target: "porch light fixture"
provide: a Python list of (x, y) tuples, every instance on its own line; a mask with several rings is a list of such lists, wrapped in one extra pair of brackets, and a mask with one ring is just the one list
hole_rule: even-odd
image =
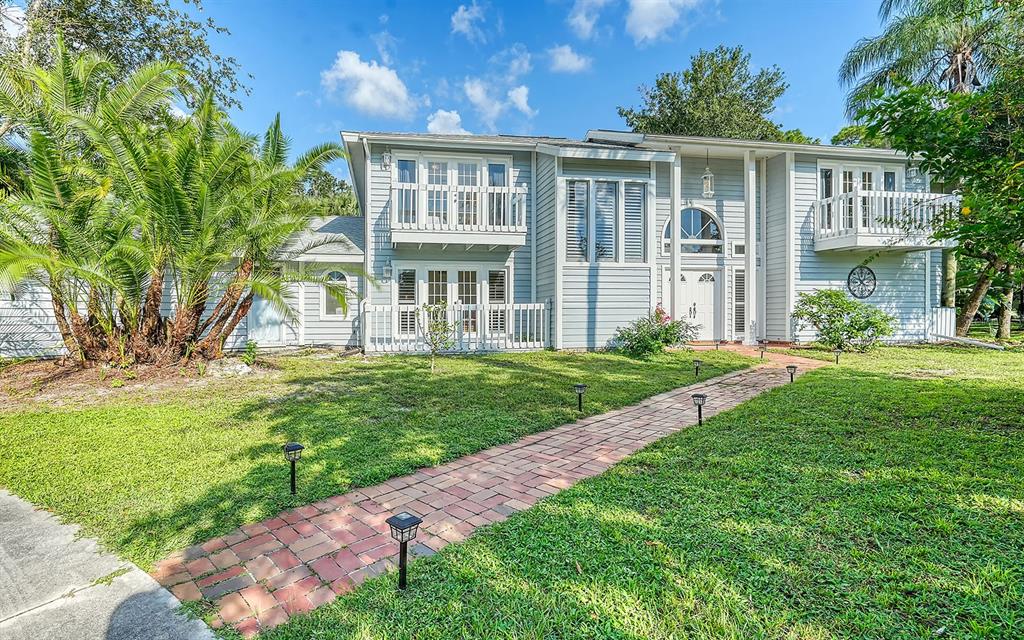
[(695, 376), (698, 380), (700, 377), (700, 371), (702, 363), (703, 362), (699, 359), (695, 359), (693, 362), (695, 370)]
[(384, 280), (390, 280), (393, 275), (393, 265), (390, 259), (384, 264), (382, 271), (382, 276)]
[(583, 411), (583, 396), (587, 389), (587, 385), (585, 384), (578, 383), (574, 385), (574, 390), (577, 395), (578, 399), (578, 411), (581, 412)]
[(702, 194), (704, 198), (711, 198), (715, 195), (714, 186), (714, 175), (710, 169), (709, 156), (708, 150), (706, 148), (706, 166), (704, 174), (701, 176), (703, 189)]
[(839, 365), (840, 356), (842, 353), (842, 349), (834, 349), (833, 353), (835, 357), (835, 364)]
[(702, 408), (705, 403), (707, 398), (706, 394), (701, 393), (697, 393), (692, 395), (693, 402), (697, 409), (698, 415), (698, 425), (703, 425), (702, 416)]
[(295, 442), (289, 442), (282, 446), (282, 448), (285, 459), (290, 463), (290, 490), (292, 495), (296, 495), (296, 463), (301, 457), (301, 452), (305, 449), (302, 444)]
[(791, 383), (794, 381), (795, 374), (797, 370), (797, 366), (792, 364), (786, 366), (786, 369), (789, 374)]
[(422, 523), (422, 519), (408, 512), (402, 512), (388, 518), (386, 522), (390, 528), (392, 538), (400, 543), (399, 560), (399, 575), (398, 588), (402, 590), (406, 589), (407, 583), (407, 567), (408, 543), (416, 538), (418, 527)]

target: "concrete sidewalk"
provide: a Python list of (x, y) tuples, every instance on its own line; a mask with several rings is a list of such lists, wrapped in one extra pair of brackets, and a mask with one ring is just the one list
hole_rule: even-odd
[(52, 515), (33, 506), (8, 492), (0, 489), (0, 640), (131, 640), (213, 640), (213, 634), (202, 621), (190, 620), (177, 611), (178, 600), (138, 567), (101, 551), (94, 540), (77, 537), (77, 527), (62, 524)]

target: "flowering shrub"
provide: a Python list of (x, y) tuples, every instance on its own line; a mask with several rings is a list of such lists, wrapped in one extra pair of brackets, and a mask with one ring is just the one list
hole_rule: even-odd
[(673, 320), (659, 304), (653, 313), (632, 322), (625, 327), (619, 327), (612, 342), (617, 349), (633, 357), (644, 358), (663, 351), (666, 346), (673, 346), (695, 338), (699, 325), (692, 325), (680, 320)]
[(868, 304), (848, 297), (842, 290), (823, 289), (811, 294), (800, 294), (792, 315), (798, 322), (811, 324), (818, 331), (818, 342), (829, 349), (836, 349), (866, 351), (876, 344), (880, 338), (892, 335), (895, 331), (895, 321), (893, 317), (879, 309)]

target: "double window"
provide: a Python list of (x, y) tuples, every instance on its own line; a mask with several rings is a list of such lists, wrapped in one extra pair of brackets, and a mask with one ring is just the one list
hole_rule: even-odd
[(394, 164), (392, 177), (395, 188), (394, 208), (396, 221), (401, 224), (424, 225), (428, 228), (447, 227), (453, 224), (470, 227), (483, 225), (506, 226), (515, 223), (510, 171), (511, 159), (478, 158), (465, 156), (437, 157), (423, 154), (413, 156), (399, 157)]
[(647, 215), (647, 183), (623, 180), (595, 180), (571, 179), (566, 181), (566, 259), (570, 262), (611, 262), (646, 263)]
[[(895, 202), (892, 197), (881, 195), (877, 192), (896, 192), (903, 189), (903, 167), (887, 166), (820, 164), (818, 170), (818, 181), (819, 199), (828, 201), (821, 204), (818, 223), (821, 230), (832, 230), (837, 224), (846, 229), (853, 228), (858, 220), (862, 226), (870, 226), (877, 215), (887, 220), (894, 215)], [(881, 203), (881, 211), (873, 211), (873, 197)], [(856, 191), (870, 193), (856, 197), (846, 195)]]
[(506, 326), (506, 310), (500, 306), (508, 303), (508, 271), (505, 267), (493, 268), (473, 266), (398, 268), (394, 286), (395, 300), (398, 306), (399, 333), (406, 335), (416, 334), (416, 308), (421, 303), (446, 306), (459, 305), (458, 315), (451, 318), (463, 333), (474, 333), (479, 330), (481, 305), (485, 298), (489, 308), (487, 314), (487, 329), (493, 332), (504, 331)]

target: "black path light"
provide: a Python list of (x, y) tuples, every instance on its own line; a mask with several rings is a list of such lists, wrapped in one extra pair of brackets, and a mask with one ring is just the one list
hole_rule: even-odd
[(842, 349), (837, 348), (833, 351), (835, 358), (835, 364), (839, 365), (840, 357), (841, 353), (842, 355)]
[(760, 359), (763, 360), (764, 358), (765, 352), (767, 348), (767, 340), (759, 340)]
[(698, 416), (698, 425), (702, 425), (702, 408), (705, 403), (707, 399), (707, 395), (702, 393), (692, 394), (692, 399), (694, 404), (697, 408)]
[(289, 442), (282, 446), (282, 448), (286, 460), (290, 462), (291, 471), (290, 478), (290, 487), (292, 496), (296, 494), (296, 463), (301, 457), (301, 453), (305, 447), (297, 442)]
[(577, 395), (578, 399), (578, 411), (581, 412), (583, 411), (583, 396), (587, 389), (587, 384), (578, 383), (574, 385), (574, 390)]
[(402, 512), (388, 518), (386, 522), (390, 528), (392, 537), (400, 543), (399, 572), (398, 588), (402, 590), (406, 589), (407, 583), (407, 569), (408, 543), (417, 537), (418, 526), (422, 523), (422, 519), (408, 512)]
[(797, 370), (797, 365), (791, 364), (786, 366), (786, 369), (789, 374), (791, 383), (794, 381), (795, 374)]
[(700, 371), (702, 364), (702, 360), (696, 358), (693, 362), (695, 369), (695, 376), (698, 380), (700, 377)]

